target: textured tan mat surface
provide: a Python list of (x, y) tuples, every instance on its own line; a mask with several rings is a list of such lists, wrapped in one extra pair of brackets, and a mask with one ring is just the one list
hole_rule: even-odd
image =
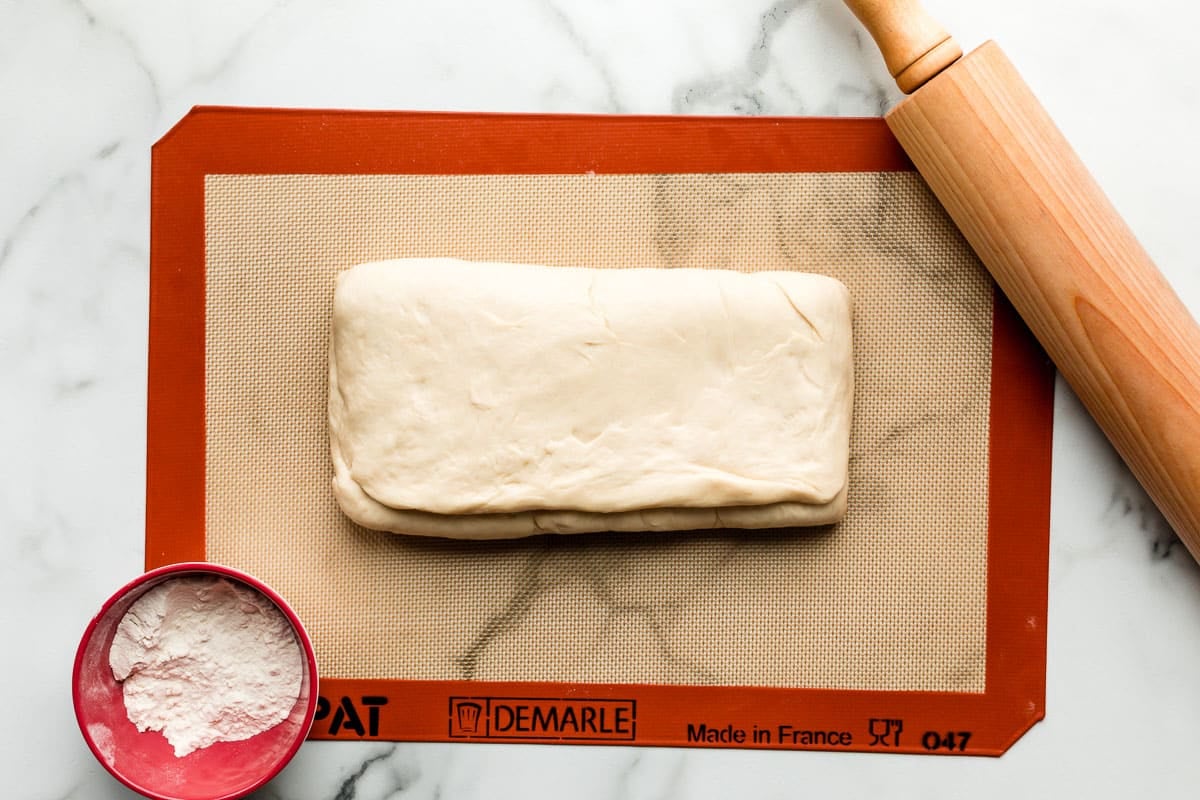
[[(989, 419), (992, 289), (980, 266), (914, 172), (761, 174), (404, 176), (400, 175), (208, 175), (204, 185), (206, 300), (205, 345), (206, 436), (205, 557), (249, 571), (278, 589), (299, 611), (314, 639), (324, 677), (685, 684), (977, 692), (985, 690)], [(856, 387), (848, 517), (836, 527), (774, 531), (591, 535), (483, 543), (420, 540), (359, 529), (342, 516), (333, 499), (325, 415), (329, 314), (335, 273), (361, 261), (413, 256), (438, 256), (612, 268), (635, 266), (805, 270), (834, 275), (850, 287), (855, 307)]]

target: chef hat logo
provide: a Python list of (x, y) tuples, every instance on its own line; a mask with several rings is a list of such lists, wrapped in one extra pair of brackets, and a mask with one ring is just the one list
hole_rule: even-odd
[(457, 722), (460, 730), (466, 733), (473, 733), (477, 731), (477, 727), (482, 711), (482, 705), (474, 702), (459, 702), (456, 707)]

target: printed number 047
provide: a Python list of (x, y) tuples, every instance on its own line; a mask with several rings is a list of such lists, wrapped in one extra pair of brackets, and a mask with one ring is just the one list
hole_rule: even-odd
[(924, 748), (931, 751), (942, 750), (961, 752), (965, 750), (971, 737), (971, 731), (946, 732), (926, 731), (922, 738), (922, 744)]

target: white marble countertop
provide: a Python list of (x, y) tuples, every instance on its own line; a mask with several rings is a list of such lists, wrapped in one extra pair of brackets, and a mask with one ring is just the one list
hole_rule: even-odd
[[(0, 4), (0, 513), (0, 558), (6, 719), (0, 742), (5, 797), (105, 798), (130, 796), (92, 759), (75, 726), (69, 692), (70, 666), (79, 635), (103, 598), (142, 568), (150, 145), (195, 104), (509, 111), (878, 115), (896, 99), (872, 44), (835, 0), (607, 0), (408, 2), (13, 0)], [(606, 798), (848, 796), (852, 797), (1195, 796), (1200, 774), (1195, 749), (1200, 722), (1200, 573), (1065, 386), (1059, 382), (1055, 422), (1046, 718), (1000, 759), (584, 747), (307, 743), (290, 767), (258, 796), (303, 799), (542, 797)], [(1001, 42), (1192, 311), (1200, 314), (1200, 267), (1192, 241), (1200, 200), (1200, 157), (1194, 144), (1200, 119), (1200, 74), (1193, 66), (1198, 13), (1188, 0), (987, 3), (928, 0), (927, 6), (969, 49), (990, 37)]]

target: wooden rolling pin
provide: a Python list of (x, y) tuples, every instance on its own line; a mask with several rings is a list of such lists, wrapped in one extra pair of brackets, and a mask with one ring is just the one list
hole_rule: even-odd
[(876, 41), (900, 89), (909, 95), (885, 116), (888, 125), (977, 254), (1194, 557), (1200, 560), (1200, 329), (1002, 51), (991, 41), (964, 57), (955, 41), (913, 0), (845, 0)]

